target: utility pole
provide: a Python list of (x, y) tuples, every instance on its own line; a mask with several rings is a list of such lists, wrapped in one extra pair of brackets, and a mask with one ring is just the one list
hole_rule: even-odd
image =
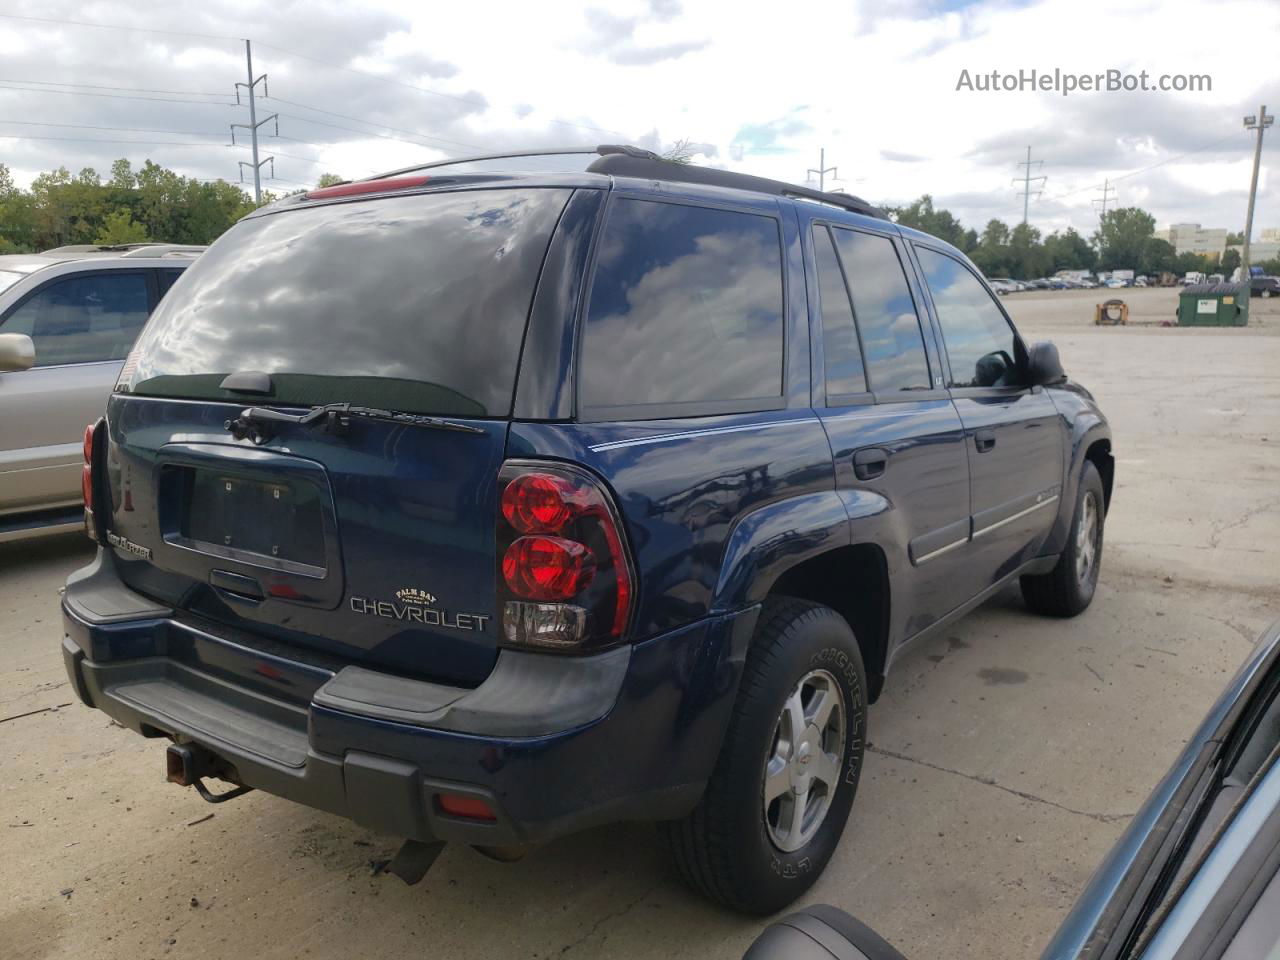
[(1251, 284), (1250, 271), (1250, 243), (1261, 154), (1265, 129), (1273, 124), (1275, 116), (1267, 114), (1266, 106), (1262, 105), (1257, 116), (1245, 116), (1244, 121), (1245, 129), (1257, 131), (1251, 183), (1248, 203), (1241, 262), (1242, 278), (1245, 284)]
[(814, 174), (818, 176), (820, 193), (825, 191), (825, 175), (830, 172), (835, 180), (838, 176), (836, 166), (828, 167), (825, 166), (825, 148), (820, 148), (820, 154), (819, 169), (809, 168), (806, 176)]
[[(1013, 183), (1023, 183), (1024, 207), (1023, 225), (1027, 225), (1029, 208), (1029, 201), (1031, 194), (1030, 183), (1036, 181), (1042, 182), (1047, 181), (1047, 177), (1043, 175), (1032, 177), (1030, 171), (1033, 165), (1031, 158), (1031, 146), (1027, 146), (1027, 160), (1016, 165), (1026, 167), (1026, 171), (1023, 177), (1015, 178)], [(1042, 167), (1044, 161), (1034, 161), (1035, 166)], [(1043, 191), (1038, 190), (1034, 192), (1038, 197)]]
[(1109, 179), (1105, 180), (1101, 198), (1094, 199), (1093, 203), (1100, 206), (1100, 224), (1105, 218), (1108, 204), (1113, 194), (1115, 194), (1115, 190), (1109, 186)]
[(251, 49), (251, 40), (245, 40), (248, 83), (235, 83), (237, 104), (241, 103), (240, 90), (243, 86), (247, 91), (250, 120), (249, 124), (231, 124), (232, 145), (235, 145), (235, 130), (238, 128), (250, 130), (252, 163), (239, 162), (242, 183), (244, 167), (249, 165), (253, 171), (254, 193), (255, 202), (261, 204), (261, 166), (270, 163), (272, 176), (274, 179), (274, 156), (269, 156), (259, 160), (258, 129), (269, 122), (275, 121), (275, 128), (278, 136), (278, 114), (273, 114), (258, 121), (256, 116), (255, 87), (261, 82), (264, 88), (264, 95), (269, 96), (266, 73), (255, 79), (253, 72)]

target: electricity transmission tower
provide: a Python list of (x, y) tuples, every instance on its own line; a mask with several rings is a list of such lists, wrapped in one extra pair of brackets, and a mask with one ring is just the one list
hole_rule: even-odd
[(829, 167), (825, 167), (825, 148), (820, 148), (820, 155), (819, 168), (815, 169), (810, 167), (807, 171), (807, 176), (816, 174), (819, 182), (819, 191), (825, 191), (825, 177), (829, 172), (835, 180), (839, 177), (835, 166)]
[(259, 121), (256, 115), (255, 90), (258, 84), (263, 83), (264, 96), (269, 96), (266, 73), (256, 78), (253, 73), (251, 43), (247, 38), (245, 41), (248, 83), (235, 83), (237, 104), (241, 104), (240, 95), (241, 88), (245, 88), (247, 93), (250, 122), (246, 124), (231, 124), (232, 143), (235, 144), (235, 132), (237, 128), (250, 130), (252, 162), (239, 161), (241, 182), (244, 182), (244, 167), (251, 167), (253, 172), (254, 194), (255, 202), (261, 205), (261, 169), (263, 165), (270, 164), (272, 178), (274, 178), (274, 156), (259, 158), (258, 132), (260, 127), (270, 122), (275, 122), (275, 131), (278, 136), (278, 114), (272, 114)]
[(1109, 186), (1109, 178), (1104, 183), (1102, 190), (1102, 196), (1093, 200), (1094, 205), (1100, 205), (1100, 212), (1099, 214), (1100, 222), (1105, 219), (1108, 203), (1113, 198), (1116, 191)]
[[(1023, 183), (1024, 208), (1023, 225), (1028, 223), (1029, 200), (1032, 192), (1030, 183), (1038, 181), (1042, 184), (1048, 179), (1045, 175), (1031, 176), (1030, 172), (1033, 165), (1042, 168), (1043, 161), (1031, 161), (1031, 147), (1027, 146), (1027, 160), (1016, 165), (1027, 168), (1023, 177), (1014, 178), (1013, 183)], [(1033, 192), (1038, 196), (1042, 193), (1042, 188)]]

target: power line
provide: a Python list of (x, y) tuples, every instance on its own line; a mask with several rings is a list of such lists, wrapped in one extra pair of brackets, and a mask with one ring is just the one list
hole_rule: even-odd
[(243, 38), (221, 35), (183, 31), (178, 31), (128, 26), (76, 20), (38, 17), (9, 14), (0, 14), (0, 18), (7, 19), (49, 24), (78, 26), (175, 36), (181, 36), (230, 41), (239, 41)]
[[(294, 106), (341, 119), (345, 119), (407, 134), (429, 140), (435, 140), (452, 145), (481, 150), (485, 148), (475, 144), (420, 133), (416, 131), (405, 129), (336, 112), (281, 98), (277, 98), (264, 95), (263, 99), (268, 99), (275, 102)], [(292, 117), (296, 119), (306, 120), (306, 118)], [(281, 116), (291, 116), (286, 113)]]
[[(260, 41), (258, 46), (330, 68), (416, 91), (420, 94), (439, 97), (487, 109), (491, 106), (487, 101), (478, 98), (446, 93), (328, 61), (302, 52)], [(194, 32), (176, 31), (108, 24), (67, 19), (47, 18), (5, 14), (0, 14), (0, 18), (31, 22), (118, 30), (176, 36), (183, 36), (232, 42), (242, 42), (244, 38)], [(596, 132), (624, 137), (628, 135), (619, 131), (550, 117), (548, 122)]]
[(422, 148), (423, 147), (430, 149), (430, 145), (404, 139), (399, 137), (367, 131), (302, 116), (281, 112), (280, 117), (323, 126), (359, 134), (363, 136), (394, 141)]
[[(118, 94), (73, 90), (65, 90), (43, 89), (36, 87), (25, 87), (0, 85), (0, 91), (7, 90), (34, 92), (45, 94), (53, 94), (148, 101), (226, 106), (233, 106), (237, 105), (232, 102), (141, 96), (126, 94)], [(8, 81), (0, 81), (1, 85)]]
[(207, 147), (236, 148), (242, 145), (233, 145), (222, 142), (176, 141), (156, 141), (98, 138), (86, 138), (51, 136), (31, 136), (11, 134), (0, 134), (0, 139), (44, 141), (52, 141), (129, 144), (156, 146)]
[(11, 124), (49, 127), (126, 132), (161, 133), (177, 135), (207, 136), (211, 137), (220, 135), (215, 131), (178, 131), (165, 129), (124, 127), (42, 122), (23, 120), (0, 119), (0, 124)]
[(1113, 184), (1118, 181), (1130, 178), (1167, 164), (1210, 149), (1238, 136), (1238, 133), (1232, 133), (1181, 154), (1165, 158), (1147, 166), (1117, 176), (1111, 177), (1102, 183), (1096, 183), (1051, 196), (1045, 199), (1052, 202), (1087, 191), (1102, 189), (1106, 184)]
[(0, 78), (0, 83), (14, 83), (61, 87), (83, 87), (91, 89), (136, 92), (230, 98), (229, 94), (221, 93), (179, 90), (173, 90), (114, 86), (67, 82), (60, 82), (25, 79), (6, 79)]

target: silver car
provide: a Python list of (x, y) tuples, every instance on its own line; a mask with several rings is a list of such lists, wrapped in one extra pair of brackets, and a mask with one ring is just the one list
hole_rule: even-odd
[(81, 483), (82, 441), (85, 426), (99, 417), (134, 341), (158, 301), (204, 247), (157, 244), (131, 244), (117, 247), (67, 246), (37, 254), (0, 256), (0, 541), (78, 528), (82, 519)]

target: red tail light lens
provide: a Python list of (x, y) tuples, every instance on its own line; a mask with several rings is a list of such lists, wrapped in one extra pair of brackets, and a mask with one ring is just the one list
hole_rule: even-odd
[(631, 612), (634, 578), (621, 521), (610, 495), (596, 479), (583, 470), (560, 463), (508, 461), (499, 474), (500, 502), (497, 536), (500, 564), (500, 606), (504, 612), (504, 635), (509, 643), (578, 652), (594, 650), (623, 640)]
[(524, 536), (514, 541), (508, 548), (503, 559), (503, 574), (508, 587), (519, 597), (535, 600), (572, 600), (589, 584), (595, 570), (595, 558), (584, 544), (558, 537), (536, 536)]
[(85, 427), (82, 446), (83, 461), (81, 475), (81, 484), (84, 513), (85, 531), (91, 540), (101, 543), (102, 539), (99, 522), (95, 519), (94, 508), (94, 490), (95, 484), (94, 469), (95, 459), (102, 460), (102, 456), (95, 458), (95, 440), (100, 427), (104, 432), (104, 441), (106, 427), (104, 418)]
[(533, 472), (520, 475), (513, 479), (504, 490), (501, 503), (504, 518), (516, 530), (523, 533), (557, 532), (584, 506), (581, 488), (563, 477), (543, 472)]
[(87, 510), (93, 510), (92, 481), (92, 469), (94, 436), (97, 424), (93, 423), (86, 426), (83, 436), (82, 451), (83, 455), (82, 478), (82, 499)]

